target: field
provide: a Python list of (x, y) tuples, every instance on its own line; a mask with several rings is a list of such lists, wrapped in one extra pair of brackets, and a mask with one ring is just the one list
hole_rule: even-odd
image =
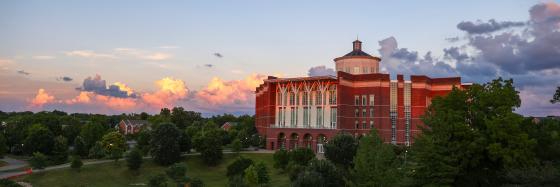
[[(49, 171), (42, 173), (37, 173), (17, 179), (19, 181), (23, 181), (31, 183), (35, 187), (42, 187), (65, 186), (71, 187), (86, 186), (98, 186), (102, 187), (123, 186), (145, 186), (150, 176), (164, 173), (166, 168), (155, 164), (150, 160), (145, 160), (139, 175), (135, 175), (127, 169), (126, 162), (121, 161), (117, 164), (113, 162), (108, 163), (84, 166), (79, 173), (69, 168)], [(212, 187), (217, 186), (226, 186), (228, 178), (225, 175), (227, 166), (237, 157), (231, 154), (225, 154), (224, 159), (219, 165), (212, 167), (208, 167), (203, 164), (199, 156), (187, 156), (184, 162), (187, 164), (187, 176), (200, 178), (206, 186)], [(272, 168), (273, 163), (272, 154), (254, 153), (241, 154), (241, 156), (252, 159), (257, 162), (262, 161), (267, 165), (271, 181), (269, 186), (289, 186), (289, 180), (287, 175), (279, 173), (276, 169)], [(168, 177), (168, 186), (176, 186), (170, 182)]]

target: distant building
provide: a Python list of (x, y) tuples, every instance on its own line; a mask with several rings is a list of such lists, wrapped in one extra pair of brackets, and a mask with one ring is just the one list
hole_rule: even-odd
[(131, 120), (125, 119), (118, 123), (119, 130), (121, 133), (126, 135), (130, 134), (134, 134), (138, 133), (141, 129), (146, 128), (147, 128), (151, 125), (150, 124), (147, 120)]
[(233, 127), (238, 125), (238, 123), (236, 122), (226, 122), (220, 127), (225, 131), (229, 131), (229, 129)]
[(358, 136), (368, 133), (375, 128), (383, 140), (388, 143), (408, 146), (413, 143), (413, 137), (419, 134), (422, 123), (420, 116), (422, 116), (434, 97), (447, 95), (455, 87), (462, 89), (471, 85), (461, 83), (461, 77), (432, 78), (422, 75), (412, 75), (406, 78), (402, 75), (396, 75), (396, 79), (391, 79), (390, 74), (380, 73), (379, 63), (382, 59), (370, 55), (362, 50), (362, 42), (357, 40), (353, 42), (353, 49), (350, 53), (334, 59), (337, 75), (289, 78), (278, 78), (270, 76), (261, 85), (256, 88), (255, 125), (260, 135), (266, 137), (266, 148), (272, 150), (283, 148), (290, 149), (301, 147), (308, 147), (319, 153), (323, 153), (323, 145), (337, 133), (343, 132)]

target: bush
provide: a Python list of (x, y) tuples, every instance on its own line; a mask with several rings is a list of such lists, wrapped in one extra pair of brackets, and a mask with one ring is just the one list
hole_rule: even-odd
[(74, 169), (79, 172), (81, 167), (83, 166), (83, 162), (81, 160), (80, 156), (76, 155), (72, 157), (71, 168)]
[(285, 171), (288, 166), (290, 159), (289, 153), (285, 150), (284, 149), (280, 149), (275, 152), (273, 156), (274, 162), (274, 168), (280, 169)]
[(105, 153), (103, 148), (101, 142), (96, 142), (94, 146), (89, 150), (89, 158), (97, 159), (101, 159), (101, 158), (105, 157)]
[(30, 162), (31, 167), (34, 169), (44, 169), (47, 165), (47, 157), (43, 154), (39, 152), (35, 152), (29, 162)]
[(231, 145), (231, 149), (233, 152), (238, 154), (241, 150), (243, 145), (242, 144), (240, 140), (238, 139), (236, 139), (232, 141)]
[(23, 187), (14, 181), (7, 179), (0, 179), (0, 186), (5, 187)]
[(197, 178), (192, 178), (190, 182), (190, 187), (203, 187), (204, 185), (203, 181), (201, 179)]
[(240, 157), (227, 167), (227, 171), (226, 176), (227, 176), (231, 179), (234, 176), (239, 175), (243, 176), (245, 169), (246, 169), (251, 165), (254, 163), (253, 160), (247, 158), (241, 157)]
[(149, 187), (165, 187), (166, 185), (167, 180), (164, 174), (158, 174), (160, 175), (155, 175), (151, 177), (150, 178), (148, 184)]
[(310, 161), (315, 158), (315, 154), (314, 153), (311, 149), (307, 148), (298, 148), (296, 149), (291, 151), (290, 154), (290, 161), (294, 163), (302, 166), (306, 166), (309, 162)]
[(180, 163), (176, 163), (176, 164), (170, 166), (166, 171), (167, 176), (177, 183), (177, 186), (179, 186), (186, 181), (186, 174), (187, 168), (185, 164)]
[(135, 148), (128, 154), (127, 159), (127, 165), (129, 170), (137, 171), (140, 168), (143, 161), (143, 159), (139, 149)]

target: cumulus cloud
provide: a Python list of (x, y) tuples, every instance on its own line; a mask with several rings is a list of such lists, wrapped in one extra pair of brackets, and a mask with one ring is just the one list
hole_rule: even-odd
[(83, 81), (83, 85), (80, 89), (79, 87), (78, 90), (85, 91), (89, 91), (102, 95), (117, 97), (123, 98), (130, 97), (136, 97), (136, 94), (133, 93), (133, 90), (128, 87), (122, 83), (118, 82), (108, 86), (107, 88), (106, 83), (106, 81), (102, 79), (100, 75), (97, 75), (93, 77), (88, 77)]
[(197, 92), (196, 98), (202, 101), (212, 105), (233, 105), (252, 106), (254, 99), (254, 95), (253, 93), (256, 87), (262, 83), (266, 76), (257, 74), (254, 74), (247, 77), (243, 80), (237, 80), (225, 81), (215, 76), (206, 87), (201, 90)]
[(46, 104), (54, 102), (55, 98), (54, 96), (48, 94), (43, 88), (39, 89), (35, 97), (31, 100), (30, 105), (32, 107), (41, 107)]
[(466, 21), (460, 22), (457, 26), (457, 28), (470, 34), (480, 34), (489, 33), (493, 32), (512, 27), (518, 27), (523, 26), (527, 23), (523, 22), (505, 21), (498, 22), (493, 19), (491, 19), (487, 21), (489, 22), (485, 22), (478, 20), (476, 22)]
[(336, 74), (335, 70), (331, 68), (327, 68), (326, 66), (322, 65), (318, 66), (312, 67), (308, 70), (308, 76), (336, 76)]
[(158, 108), (167, 107), (171, 107), (177, 101), (183, 99), (187, 97), (189, 91), (183, 80), (177, 79), (167, 77), (160, 80), (156, 81), (156, 85), (158, 89), (155, 93), (145, 93), (141, 95), (142, 100), (149, 105), (153, 107), (160, 107)]

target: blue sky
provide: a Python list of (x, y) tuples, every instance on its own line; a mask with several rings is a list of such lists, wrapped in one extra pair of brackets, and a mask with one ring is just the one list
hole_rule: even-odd
[[(502, 21), (526, 21), (530, 19), (529, 8), (543, 1), (336, 1), (212, 1), (0, 1), (0, 56), (6, 63), (0, 65), (5, 77), (1, 82), (8, 89), (25, 91), (19, 98), (24, 103), (34, 96), (40, 87), (60, 99), (73, 98), (79, 91), (55, 91), (82, 86), (83, 79), (99, 74), (107, 83), (122, 82), (139, 92), (154, 92), (158, 90), (153, 82), (168, 76), (183, 81), (190, 92), (205, 90), (216, 76), (226, 85), (234, 84), (234, 80), (243, 80), (254, 74), (265, 75), (306, 76), (309, 68), (321, 65), (334, 67), (332, 59), (348, 52), (351, 48), (351, 43), (358, 35), (368, 53), (379, 56), (379, 41), (392, 36), (398, 41), (398, 47), (413, 50), (421, 54), (431, 51), (434, 57), (443, 58), (443, 49), (469, 41), (465, 40), (454, 43), (447, 42), (446, 38), (465, 37), (465, 33), (457, 28), (457, 24), (463, 21), (487, 21), (491, 19)], [(19, 80), (41, 82), (30, 88), (10, 88), (6, 82)], [(15, 101), (13, 105), (0, 106), (0, 110), (24, 110)], [(56, 77), (69, 76), (74, 81), (66, 82), (57, 81)], [(13, 93), (0, 95), (0, 99), (13, 97)], [(214, 53), (221, 53), (223, 58), (215, 57)], [(70, 110), (87, 111), (79, 108), (70, 108)], [(30, 75), (18, 73), (21, 69)], [(205, 110), (210, 113), (222, 111)]]

